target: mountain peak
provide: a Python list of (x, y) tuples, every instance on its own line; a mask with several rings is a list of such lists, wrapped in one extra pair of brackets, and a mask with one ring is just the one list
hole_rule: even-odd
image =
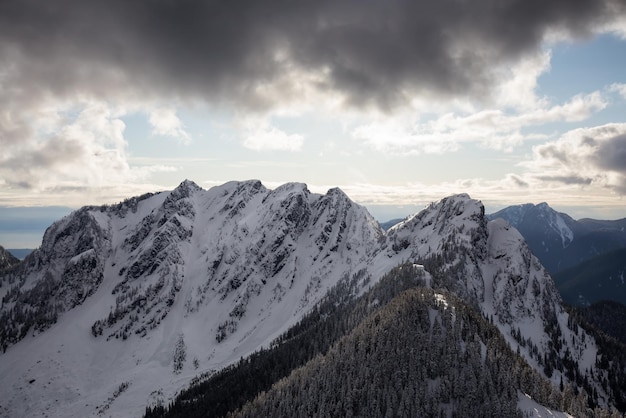
[(237, 195), (246, 196), (251, 196), (255, 195), (259, 192), (263, 192), (267, 191), (267, 190), (260, 180), (254, 179), (238, 181), (230, 181), (218, 186), (216, 186), (212, 189), (221, 190), (224, 195), (229, 195), (234, 199)]
[(198, 191), (203, 190), (201, 187), (197, 185), (194, 181), (188, 179), (184, 179), (175, 190), (186, 191), (184, 192), (188, 195), (194, 192)]
[(437, 222), (442, 230), (444, 224), (452, 223), (459, 224), (469, 220), (476, 221), (484, 216), (484, 207), (481, 201), (473, 199), (465, 193), (448, 196), (437, 202), (433, 202), (421, 211), (401, 222), (393, 226), (391, 230), (398, 229), (405, 226), (418, 224), (426, 222), (429, 226)]
[(328, 190), (326, 194), (328, 196), (339, 197), (343, 198), (350, 199), (347, 195), (341, 188), (337, 187), (333, 187)]
[(469, 248), (485, 244), (487, 235), (487, 222), (484, 216), (484, 205), (479, 201), (471, 198), (466, 194), (457, 194), (445, 198), (433, 203), (415, 215), (391, 228), (388, 232), (388, 236), (391, 246), (388, 251), (391, 256), (400, 255), (406, 257), (420, 260), (447, 250), (452, 243)]
[(472, 199), (469, 194), (465, 193), (457, 193), (446, 197), (442, 200), (470, 200)]
[(534, 206), (532, 209), (533, 210), (544, 214), (552, 219), (561, 218), (569, 218), (569, 216), (563, 213), (559, 212), (553, 208), (546, 202), (541, 202)]
[(289, 182), (275, 188), (272, 192), (275, 195), (287, 194), (298, 193), (310, 194), (308, 187), (305, 183), (293, 182)]
[(459, 193), (444, 198), (440, 201), (441, 207), (454, 207), (455, 209), (454, 216), (459, 216), (464, 215), (472, 217), (478, 215), (483, 216), (485, 213), (485, 208), (480, 200), (473, 199), (466, 193)]

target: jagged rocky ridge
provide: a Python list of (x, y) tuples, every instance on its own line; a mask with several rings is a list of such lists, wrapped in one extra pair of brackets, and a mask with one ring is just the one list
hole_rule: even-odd
[(620, 394), (600, 383), (610, 370), (599, 370), (595, 364), (598, 350), (593, 338), (570, 322), (550, 277), (529, 250), (520, 234), (503, 221), (487, 221), (482, 204), (466, 195), (450, 196), (384, 232), (364, 208), (354, 203), (337, 188), (323, 195), (310, 193), (304, 184), (289, 183), (270, 191), (257, 181), (232, 182), (205, 191), (188, 180), (171, 192), (145, 195), (113, 206), (83, 208), (49, 227), (41, 247), (2, 278), (1, 337), (7, 352), (0, 357), (0, 374), (15, 377), (0, 389), (4, 412), (23, 417), (47, 408), (62, 415), (106, 414), (124, 416), (167, 401), (195, 375), (216, 371), (265, 346), (304, 316), (340, 280), (361, 271), (352, 293), (361, 295), (387, 271), (406, 261), (422, 264), (430, 274), (427, 287), (448, 290), (493, 321), (509, 344), (535, 368), (557, 383), (562, 379), (589, 393), (592, 404), (615, 405)]

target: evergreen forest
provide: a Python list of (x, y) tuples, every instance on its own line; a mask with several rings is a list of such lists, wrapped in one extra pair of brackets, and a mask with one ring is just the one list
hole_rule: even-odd
[(472, 307), (447, 291), (435, 291), (424, 286), (424, 271), (420, 266), (405, 264), (394, 269), (366, 292), (369, 280), (365, 271), (343, 279), (310, 314), (266, 349), (259, 351), (231, 366), (217, 372), (199, 377), (171, 403), (149, 406), (144, 417), (308, 417), (315, 416), (358, 417), (460, 417), (473, 416), (496, 417), (524, 417), (517, 407), (518, 397), (526, 394), (548, 408), (567, 412), (575, 416), (621, 416), (619, 412), (600, 409), (591, 402), (586, 393), (565, 385), (555, 385), (529, 366), (526, 361), (511, 349), (495, 326)]

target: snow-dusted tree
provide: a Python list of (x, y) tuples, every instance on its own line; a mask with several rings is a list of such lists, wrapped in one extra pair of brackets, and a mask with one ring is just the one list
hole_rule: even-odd
[(180, 373), (183, 367), (186, 360), (186, 347), (183, 334), (181, 333), (179, 336), (175, 346), (173, 358), (173, 367), (176, 374)]

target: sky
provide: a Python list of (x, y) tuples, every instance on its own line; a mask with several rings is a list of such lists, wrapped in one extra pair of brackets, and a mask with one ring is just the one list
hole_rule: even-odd
[(260, 179), (269, 189), (290, 181), (305, 182), (311, 191), (321, 193), (338, 186), (381, 221), (414, 213), (428, 203), (461, 191), (483, 201), (489, 213), (511, 204), (546, 202), (576, 218), (616, 219), (626, 217), (626, 5), (623, 0), (422, 0), (266, 1), (81, 0), (7, 0), (0, 3), (0, 245), (10, 248), (39, 246), (42, 228), (33, 228), (83, 205), (114, 203), (142, 193), (169, 190), (189, 178), (205, 189), (232, 180)]

